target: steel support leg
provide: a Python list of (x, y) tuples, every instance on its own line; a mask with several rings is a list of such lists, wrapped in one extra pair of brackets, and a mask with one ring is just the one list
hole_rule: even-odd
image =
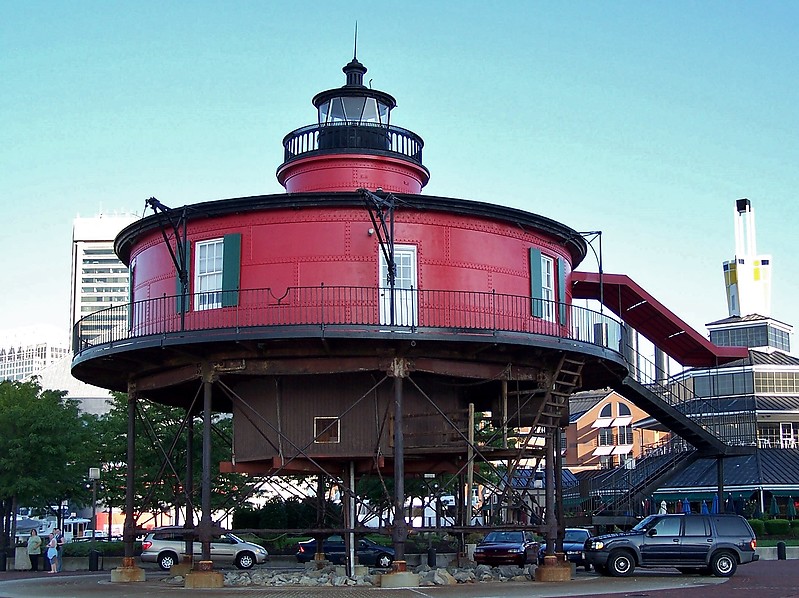
[(406, 374), (403, 360), (396, 359), (393, 365), (394, 377), (394, 458), (395, 497), (394, 503), (395, 509), (393, 527), (393, 540), (396, 566), (397, 570), (404, 570), (405, 562), (405, 545), (407, 537), (407, 525), (404, 517), (405, 499), (404, 477), (405, 473), (404, 462), (404, 444), (403, 381)]
[(204, 380), (203, 423), (202, 455), (201, 521), (200, 530), (200, 540), (202, 544), (201, 560), (206, 561), (211, 560), (211, 481), (211, 433), (212, 383), (207, 375)]

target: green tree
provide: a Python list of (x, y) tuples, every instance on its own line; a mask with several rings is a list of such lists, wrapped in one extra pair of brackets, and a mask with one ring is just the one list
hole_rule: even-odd
[[(187, 426), (185, 410), (140, 399), (137, 404), (134, 502), (138, 511), (166, 512), (185, 507), (184, 489), (187, 458)], [(101, 499), (105, 504), (124, 508), (126, 487), (128, 399), (124, 393), (115, 393), (110, 411), (100, 417), (98, 432), (103, 449), (102, 460), (104, 468)], [(242, 474), (221, 474), (218, 468), (218, 463), (232, 458), (232, 419), (224, 414), (214, 414), (212, 441), (212, 510), (231, 510), (249, 494), (250, 480)], [(189, 494), (196, 511), (200, 506), (202, 459), (202, 422), (195, 418), (193, 451), (191, 457), (194, 470), (194, 479)]]
[(38, 381), (0, 381), (0, 499), (3, 515), (0, 531), (0, 549), (9, 546), (11, 516), (17, 505), (40, 507), (59, 504), (68, 499), (83, 505), (88, 497), (85, 481), (97, 444), (91, 435), (92, 417), (81, 414), (76, 401), (66, 399), (63, 391), (42, 390)]

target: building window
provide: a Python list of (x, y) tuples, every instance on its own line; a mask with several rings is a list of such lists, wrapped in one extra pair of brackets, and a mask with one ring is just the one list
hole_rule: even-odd
[(600, 469), (614, 469), (614, 457), (611, 455), (600, 456)]
[(340, 443), (340, 422), (339, 418), (333, 417), (314, 417), (314, 443)]
[(627, 416), (632, 416), (631, 411), (629, 407), (624, 403), (619, 402), (621, 403), (618, 403), (618, 414), (620, 417)]
[(756, 393), (769, 393), (795, 395), (799, 393), (799, 372), (791, 371), (774, 372), (774, 371), (758, 371), (754, 373), (754, 385)]
[(633, 431), (631, 426), (621, 426), (617, 428), (618, 445), (633, 445)]
[(611, 418), (612, 416), (612, 406), (609, 402), (608, 404), (604, 405), (600, 412), (599, 417), (602, 418)]
[[(559, 324), (565, 324), (567, 313), (565, 307), (566, 293), (566, 273), (563, 261), (542, 254), (538, 248), (529, 248), (530, 267), (531, 303), (531, 315), (551, 322), (556, 322), (556, 313)], [(560, 301), (560, 310), (555, 309)]]
[(722, 346), (764, 347), (768, 345), (768, 326), (764, 324), (763, 325), (740, 327), (711, 331), (711, 342), (717, 345)]
[(598, 433), (597, 442), (598, 446), (610, 446), (614, 445), (614, 438), (613, 429), (609, 427), (605, 428), (601, 428)]
[(394, 282), (393, 313), (392, 318), (392, 300), (390, 284), (388, 274), (388, 266), (383, 252), (379, 250), (380, 278), (379, 282), (380, 292), (380, 322), (385, 325), (414, 326), (418, 321), (418, 300), (417, 295), (418, 291), (417, 274), (418, 276), (417, 249), (414, 245), (394, 245), (394, 260), (396, 269)]
[[(193, 276), (194, 280), (194, 309), (203, 310), (238, 305), (240, 288), (241, 252), (241, 234), (233, 233), (217, 239), (196, 242)], [(178, 311), (185, 311), (180, 296), (182, 292), (179, 276), (177, 280)], [(186, 255), (190, 256), (190, 244), (186, 245)]]
[[(693, 379), (695, 395), (701, 397), (728, 396), (733, 395), (748, 395), (753, 393), (757, 384), (757, 373), (754, 377), (750, 371), (745, 372), (727, 373), (718, 373), (706, 376), (698, 376)], [(759, 392), (769, 392), (760, 390)]]
[(541, 292), (543, 303), (543, 311), (542, 318), (553, 323), (555, 319), (555, 307), (554, 268), (554, 260), (550, 257), (542, 255), (541, 260), (542, 282)]
[(195, 263), (195, 310), (202, 310), (222, 307), (222, 285), (223, 265), (224, 243), (222, 238), (208, 241), (201, 241), (196, 244)]

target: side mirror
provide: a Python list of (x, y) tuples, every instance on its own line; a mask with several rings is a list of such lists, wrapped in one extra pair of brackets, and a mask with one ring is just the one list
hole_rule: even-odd
[(657, 530), (654, 528), (647, 530), (647, 535), (651, 537), (653, 537), (657, 535)]

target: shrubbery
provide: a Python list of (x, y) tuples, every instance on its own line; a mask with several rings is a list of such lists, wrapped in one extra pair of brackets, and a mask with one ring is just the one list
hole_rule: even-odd
[(785, 536), (789, 535), (790, 527), (790, 521), (786, 519), (769, 519), (764, 522), (766, 534), (772, 536)]
[[(91, 550), (96, 549), (102, 556), (117, 557), (124, 556), (124, 542), (120, 541), (99, 541), (93, 542), (89, 541), (73, 542), (64, 544), (64, 557), (88, 557)], [(134, 554), (137, 555), (141, 553), (141, 542), (136, 542), (134, 546)]]
[(749, 519), (748, 522), (752, 528), (754, 532), (757, 537), (761, 537), (765, 535), (766, 531), (765, 530), (765, 522), (760, 519)]

